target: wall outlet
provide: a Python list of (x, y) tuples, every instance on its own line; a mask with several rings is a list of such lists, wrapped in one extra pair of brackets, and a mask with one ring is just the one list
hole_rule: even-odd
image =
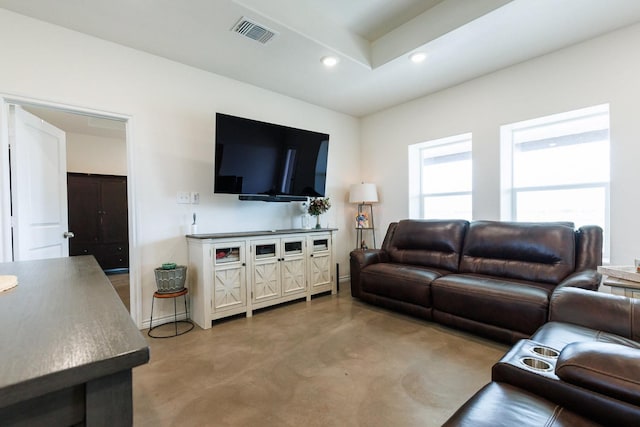
[(200, 200), (200, 196), (199, 192), (191, 192), (190, 195), (190, 200), (191, 204), (199, 204)]
[(178, 204), (189, 204), (190, 202), (190, 194), (189, 192), (181, 191), (176, 193), (178, 194), (177, 195), (176, 200)]

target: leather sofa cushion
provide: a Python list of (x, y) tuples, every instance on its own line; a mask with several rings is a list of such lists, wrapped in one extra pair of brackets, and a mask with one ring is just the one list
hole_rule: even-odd
[(531, 426), (560, 427), (564, 426), (581, 427), (588, 427), (600, 425), (545, 399), (523, 390), (507, 384), (493, 382), (488, 384), (479, 391), (470, 399), (448, 420), (442, 426), (447, 427), (478, 427), (515, 426), (524, 427)]
[(410, 265), (386, 263), (378, 263), (366, 267), (361, 273), (362, 291), (391, 298), (401, 301), (407, 302), (425, 307), (431, 307), (431, 295), (430, 286), (433, 280), (448, 272), (444, 270), (431, 269)]
[(604, 330), (640, 342), (640, 300), (606, 293), (589, 291), (570, 287), (562, 287), (555, 290), (550, 299), (549, 314), (549, 320), (580, 325), (597, 330)]
[(555, 373), (562, 380), (599, 393), (610, 396), (635, 405), (640, 405), (640, 350), (616, 344), (593, 342), (576, 342), (566, 346), (559, 355), (556, 365)]
[(568, 225), (557, 223), (524, 223), (485, 221), (474, 221), (469, 227), (465, 240), (459, 272), (464, 273), (476, 273), (553, 284), (557, 284), (575, 270), (575, 233), (573, 228)]
[(555, 349), (561, 351), (568, 345), (575, 342), (596, 342), (618, 344), (634, 348), (640, 349), (640, 342), (614, 334), (573, 324), (563, 322), (551, 321), (542, 326), (531, 336), (531, 340)]
[(431, 288), (434, 309), (440, 311), (502, 328), (510, 329), (529, 335), (546, 322), (549, 295), (553, 289), (536, 283), (472, 274), (456, 274), (441, 277), (433, 281)]
[(396, 226), (391, 240), (388, 244), (389, 260), (395, 263), (407, 264), (445, 269), (451, 272), (457, 272), (464, 238), (469, 222), (464, 220), (402, 220)]

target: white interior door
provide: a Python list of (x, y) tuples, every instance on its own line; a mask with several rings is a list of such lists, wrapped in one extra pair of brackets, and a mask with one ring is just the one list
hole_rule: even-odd
[(69, 255), (68, 238), (67, 188), (66, 177), (66, 139), (65, 132), (59, 129), (17, 106), (11, 105), (10, 110), (9, 136), (11, 163), (11, 183), (13, 246), (13, 257), (15, 261), (62, 257)]

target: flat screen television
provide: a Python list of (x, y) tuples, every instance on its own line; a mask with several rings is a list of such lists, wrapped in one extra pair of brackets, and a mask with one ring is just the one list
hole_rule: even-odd
[(308, 197), (319, 197), (325, 194), (329, 134), (300, 129), (217, 113), (216, 118), (214, 193), (238, 194), (242, 200), (287, 201), (304, 200)]

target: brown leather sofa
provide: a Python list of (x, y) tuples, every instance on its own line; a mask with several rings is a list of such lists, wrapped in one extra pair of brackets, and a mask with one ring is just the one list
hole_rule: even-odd
[(575, 230), (572, 223), (524, 223), (489, 221), (439, 220), (403, 220), (389, 226), (381, 249), (353, 250), (350, 255), (352, 297), (371, 303), (510, 343), (527, 338), (547, 321), (550, 295), (557, 289), (564, 287), (577, 287), (596, 290), (602, 277), (596, 270), (602, 259), (602, 229), (597, 226), (586, 226)]
[(502, 425), (537, 426), (591, 426), (595, 425), (640, 426), (640, 300), (568, 287), (556, 290), (551, 297), (549, 322), (540, 327), (530, 338), (516, 343), (492, 369), (492, 382), (479, 391), (462, 406), (444, 425), (449, 426), (489, 426)]

